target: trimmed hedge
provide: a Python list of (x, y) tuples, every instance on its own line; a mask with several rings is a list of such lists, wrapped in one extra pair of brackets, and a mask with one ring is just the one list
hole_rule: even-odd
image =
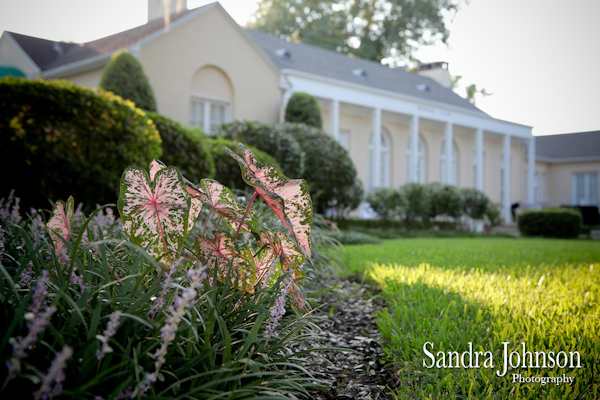
[(303, 178), (305, 167), (305, 153), (295, 139), (287, 132), (280, 130), (277, 125), (273, 125), (256, 122), (240, 121), (222, 125), (220, 134), (226, 138), (235, 142), (240, 142), (252, 146), (263, 151), (276, 159), (285, 175), (292, 178)]
[(138, 108), (149, 111), (156, 111), (157, 109), (153, 91), (140, 63), (137, 59), (126, 50), (122, 50), (114, 54), (104, 70), (99, 87), (107, 91), (110, 91), (123, 98), (133, 101)]
[(49, 81), (7, 77), (0, 80), (0, 167), (3, 172), (0, 197), (5, 197), (11, 189), (15, 189), (15, 195), (22, 199), (21, 207), (45, 208), (49, 206), (48, 199), (55, 201), (73, 195), (76, 202), (81, 202), (88, 207), (93, 207), (97, 204), (116, 203), (122, 171), (131, 165), (147, 168), (150, 161), (162, 155), (161, 140), (158, 130), (144, 111), (135, 107), (134, 103), (111, 93), (101, 90), (95, 91), (77, 86), (67, 81)]
[(574, 238), (578, 237), (582, 223), (581, 213), (577, 210), (566, 208), (548, 208), (540, 210), (526, 210), (518, 214), (518, 225), (520, 233), (527, 236), (539, 236), (559, 238)]
[[(226, 152), (226, 147), (233, 151), (238, 155), (242, 156), (241, 150), (237, 142), (234, 142), (225, 138), (217, 136), (218, 137), (209, 137), (204, 140), (205, 146), (213, 157), (215, 165), (215, 170), (214, 179), (233, 190), (235, 189), (242, 190), (250, 190), (250, 186), (243, 180), (240, 167), (237, 161)], [(245, 146), (254, 153), (260, 162), (269, 164), (280, 170), (279, 165), (275, 159), (266, 153), (249, 145)]]
[(285, 121), (291, 123), (301, 123), (321, 129), (322, 127), (322, 119), (319, 105), (316, 99), (307, 93), (297, 92), (292, 95), (287, 104), (285, 112)]
[(362, 185), (358, 183), (357, 171), (347, 151), (330, 135), (319, 129), (302, 124), (286, 124), (275, 125), (278, 130), (291, 134), (298, 142), (306, 155), (306, 163), (307, 167), (302, 177), (307, 181), (313, 202), (313, 206), (318, 213), (324, 214), (327, 209), (334, 209), (340, 217), (348, 209), (353, 209), (359, 206), (364, 192)]
[(214, 176), (215, 170), (215, 164), (212, 156), (209, 151), (205, 148), (204, 135), (201, 131), (189, 129), (166, 117), (154, 112), (148, 112), (147, 115), (151, 118), (159, 132), (162, 139), (162, 145), (163, 153), (161, 159), (166, 165), (177, 167), (187, 179), (194, 183), (199, 183), (201, 179)]

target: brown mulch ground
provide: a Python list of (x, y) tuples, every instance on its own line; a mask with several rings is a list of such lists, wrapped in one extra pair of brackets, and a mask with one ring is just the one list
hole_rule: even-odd
[(309, 391), (313, 400), (369, 399), (374, 400), (394, 399), (390, 392), (398, 383), (398, 376), (394, 377), (385, 363), (385, 355), (380, 342), (380, 333), (376, 324), (377, 312), (385, 307), (385, 301), (376, 288), (370, 287), (355, 280), (342, 280), (338, 278), (329, 278), (326, 286), (338, 288), (321, 294), (320, 299), (323, 305), (315, 314), (324, 318), (319, 322), (325, 338), (319, 343), (319, 347), (333, 347), (354, 350), (354, 352), (330, 351), (318, 353), (318, 357), (313, 357), (305, 367), (323, 377), (330, 384), (330, 389)]

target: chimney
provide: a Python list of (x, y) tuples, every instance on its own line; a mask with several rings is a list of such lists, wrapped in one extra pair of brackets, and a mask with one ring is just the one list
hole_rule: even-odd
[(448, 66), (448, 62), (433, 62), (435, 63), (419, 64), (417, 71), (417, 74), (423, 76), (433, 79), (441, 85), (447, 88), (451, 88), (451, 77), (449, 73)]
[[(164, 18), (173, 14), (179, 13), (187, 9), (187, 0), (148, 0), (148, 21)], [(169, 12), (165, 13), (166, 9)]]

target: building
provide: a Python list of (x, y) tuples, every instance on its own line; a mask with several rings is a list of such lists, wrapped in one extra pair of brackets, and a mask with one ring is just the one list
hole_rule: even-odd
[(220, 123), (235, 120), (254, 120), (269, 123), (282, 121), (286, 102), (294, 92), (306, 92), (317, 98), (321, 107), (325, 129), (346, 147), (367, 190), (380, 187), (398, 187), (408, 182), (441, 182), (462, 187), (475, 187), (485, 192), (493, 201), (502, 203), (506, 219), (510, 219), (510, 205), (516, 202), (535, 202), (533, 182), (535, 174), (535, 140), (529, 126), (493, 118), (453, 92), (449, 86), (449, 74), (445, 63), (430, 64), (413, 73), (303, 44), (290, 42), (263, 33), (242, 29), (218, 3), (174, 13), (163, 19), (161, 0), (149, 0), (149, 22), (142, 26), (84, 44), (56, 42), (5, 31), (0, 39), (0, 67), (15, 68), (28, 77), (61, 78), (86, 87), (98, 87), (104, 67), (114, 52), (126, 48), (139, 59), (154, 91), (159, 112), (181, 123), (201, 127), (207, 132), (216, 132)]
[(598, 193), (600, 172), (600, 131), (543, 136), (536, 137), (536, 163), (534, 181), (534, 195), (533, 200), (536, 204), (556, 206), (567, 205), (590, 206), (600, 206)]

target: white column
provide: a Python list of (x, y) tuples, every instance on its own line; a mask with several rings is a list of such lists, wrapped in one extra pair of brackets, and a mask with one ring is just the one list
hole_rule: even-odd
[(510, 222), (512, 218), (511, 215), (511, 148), (511, 136), (505, 133), (503, 141), (504, 171), (504, 180), (504, 198), (502, 199), (503, 207), (505, 215), (505, 221)]
[(417, 182), (418, 180), (417, 172), (418, 166), (418, 153), (419, 131), (419, 119), (417, 115), (413, 115), (411, 121), (411, 156), (409, 170), (409, 182)]
[(534, 203), (534, 199), (535, 167), (535, 137), (531, 136), (533, 137), (529, 140), (528, 153), (528, 199), (529, 203)]
[(443, 175), (441, 178), (442, 183), (449, 184), (451, 183), (451, 177), (453, 172), (452, 169), (452, 165), (451, 161), (452, 157), (453, 139), (452, 124), (448, 122), (445, 126), (445, 148), (444, 150), (446, 162), (445, 165), (445, 171), (443, 171)]
[(381, 187), (381, 138), (382, 134), (381, 129), (381, 109), (375, 108), (373, 111), (373, 169), (372, 179), (374, 180), (370, 183), (371, 188), (377, 188)]
[(331, 134), (336, 141), (339, 141), (339, 100), (335, 99), (332, 100), (331, 109)]
[(475, 188), (478, 190), (483, 192), (483, 170), (484, 172), (483, 163), (483, 130), (479, 127), (476, 132), (476, 178), (475, 182), (476, 184)]

